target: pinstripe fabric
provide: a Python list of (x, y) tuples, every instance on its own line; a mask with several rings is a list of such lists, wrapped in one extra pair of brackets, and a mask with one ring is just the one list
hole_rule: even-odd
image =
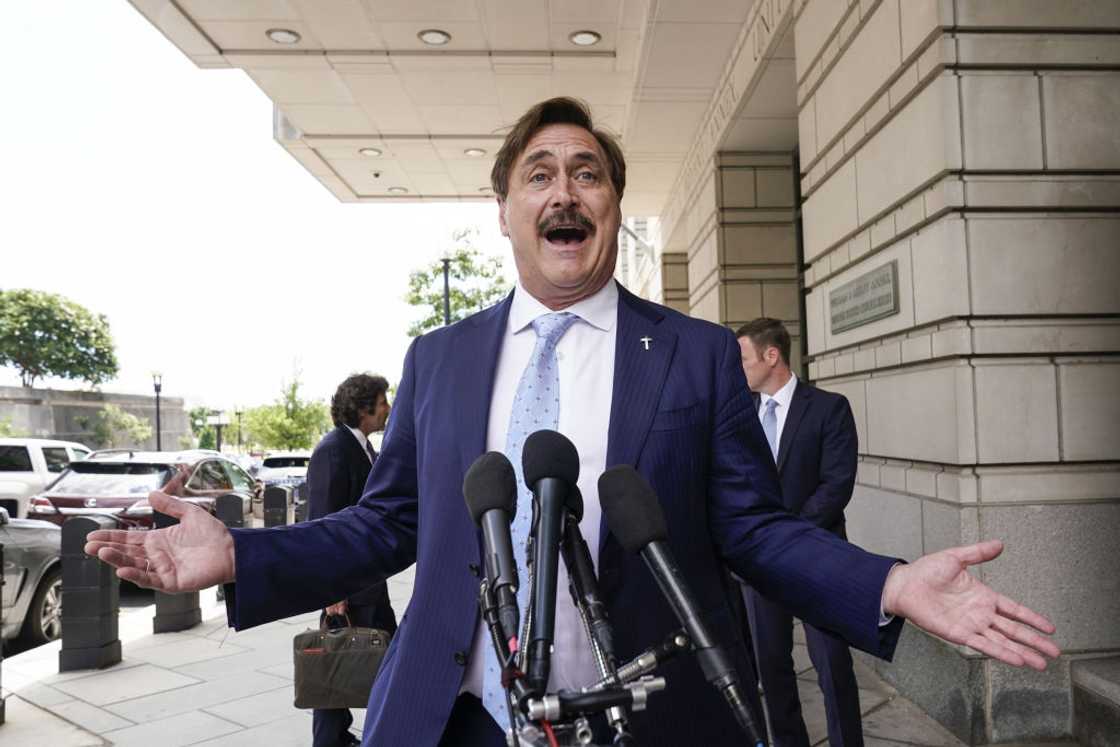
[[(233, 531), (238, 582), (227, 599), (231, 622), (239, 629), (323, 606), (417, 562), (415, 592), (372, 691), (363, 744), (436, 746), (463, 679), (462, 653), (469, 651), (477, 622), (479, 536), (463, 504), (461, 485), (466, 467), (483, 451), (494, 367), (509, 301), (417, 340), (409, 351), (388, 432), (360, 504), (321, 521), (282, 529)], [(732, 332), (638, 299), (620, 288), (616, 352), (607, 464), (632, 463), (657, 491), (667, 519), (670, 547), (714, 635), (725, 643), (745, 679), (750, 667), (723, 581), (725, 564), (755, 587), (815, 626), (837, 632), (858, 648), (886, 657), (892, 653), (903, 621), (878, 628), (882, 585), (894, 560), (866, 553), (782, 510), (774, 463), (746, 388), (737, 343)], [(663, 668), (669, 684), (633, 722), (636, 741), (647, 746), (694, 744), (732, 747), (742, 741), (721, 699), (704, 680), (694, 661), (682, 658)], [(679, 626), (639, 556), (626, 554), (605, 528), (599, 543), (600, 589), (612, 620), (619, 656), (626, 660)], [(639, 341), (645, 336), (652, 340), (648, 352)]]

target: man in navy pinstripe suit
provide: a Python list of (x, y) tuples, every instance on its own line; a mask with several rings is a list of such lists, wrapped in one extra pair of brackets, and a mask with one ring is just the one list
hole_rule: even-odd
[[(908, 564), (865, 552), (783, 510), (774, 465), (745, 385), (736, 340), (730, 331), (634, 297), (613, 282), (626, 162), (614, 138), (594, 128), (583, 103), (557, 98), (532, 107), (507, 136), (492, 173), (501, 227), (512, 243), (519, 286), (499, 305), (416, 340), (409, 351), (382, 450), (358, 505), (325, 518), (280, 530), (228, 530), (203, 511), (155, 493), (152, 506), (182, 519), (177, 527), (148, 533), (93, 532), (85, 550), (118, 567), (121, 578), (170, 592), (225, 582), (230, 623), (240, 629), (323, 606), (416, 564), (415, 590), (370, 696), (363, 745), (502, 745), (502, 732), (480, 703), (471, 670), (478, 624), (479, 533), (464, 508), (461, 487), (464, 471), (504, 430), (510, 413), (494, 411), (511, 396), (497, 385), (505, 367), (527, 359), (520, 335), (533, 333), (525, 319), (537, 311), (568, 311), (578, 318), (556, 347), (560, 381), (560, 431), (571, 433), (593, 481), (599, 465), (632, 464), (657, 490), (668, 522), (670, 546), (713, 634), (727, 646), (743, 675), (748, 664), (722, 575), (724, 565), (807, 621), (882, 657), (892, 653), (904, 617), (936, 634), (1016, 665), (1041, 666), (1059, 650), (1035, 630), (1053, 631), (1049, 621), (995, 593), (969, 575), (965, 568), (998, 555), (998, 541), (948, 550)], [(718, 695), (706, 685), (693, 660), (677, 660), (662, 668), (669, 688), (632, 720), (636, 739), (642, 745), (741, 745), (742, 737)], [(656, 642), (678, 625), (647, 569), (599, 523), (594, 543), (601, 589), (623, 659)], [(555, 650), (556, 667), (578, 675), (589, 655), (574, 638)], [(606, 376), (585, 377), (578, 355), (589, 349), (611, 356)], [(581, 418), (604, 423), (596, 439)], [(596, 516), (597, 497), (584, 490), (585, 503)], [(584, 404), (607, 402), (604, 414)], [(558, 641), (564, 614), (558, 599)]]

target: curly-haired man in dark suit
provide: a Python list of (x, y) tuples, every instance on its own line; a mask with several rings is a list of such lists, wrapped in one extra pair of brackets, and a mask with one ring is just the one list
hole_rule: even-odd
[[(358, 503), (377, 453), (368, 439), (369, 434), (384, 429), (390, 410), (387, 398), (388, 383), (384, 377), (366, 374), (354, 374), (339, 385), (331, 401), (331, 414), (335, 428), (324, 436), (313, 452), (307, 474), (309, 490), (309, 519), (317, 519)], [(380, 583), (325, 608), (322, 617), (346, 616), (352, 626), (378, 628), (393, 633), (397, 625), (385, 583)], [(314, 747), (341, 747), (359, 743), (349, 731), (353, 719), (348, 709), (315, 709), (313, 716)]]

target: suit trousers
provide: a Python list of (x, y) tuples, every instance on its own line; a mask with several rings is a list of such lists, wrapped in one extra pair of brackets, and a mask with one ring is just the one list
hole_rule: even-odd
[[(768, 600), (752, 588), (744, 585), (743, 590), (754, 644), (756, 663), (763, 689), (763, 694), (774, 747), (806, 747), (810, 744), (802, 716), (796, 676), (792, 658), (793, 638), (793, 616), (782, 607)], [(818, 683), (824, 697), (828, 728), (830, 747), (862, 747), (863, 741), (858, 689), (847, 644), (837, 636), (803, 623), (810, 658), (817, 672)]]
[[(313, 747), (341, 747), (350, 744), (357, 739), (348, 731), (354, 720), (349, 709), (314, 709), (313, 714)], [(383, 603), (371, 605), (349, 603), (347, 614), (350, 624), (355, 627), (364, 627), (377, 628), (393, 634), (397, 628), (394, 612), (389, 603), (387, 592), (384, 584), (379, 584), (383, 589), (379, 592), (374, 592), (373, 597), (379, 599), (383, 596)], [(324, 623), (321, 613), (320, 626)]]

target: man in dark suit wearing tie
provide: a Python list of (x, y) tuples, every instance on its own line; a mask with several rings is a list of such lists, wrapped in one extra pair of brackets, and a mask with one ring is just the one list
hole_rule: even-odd
[[(331, 414), (335, 428), (324, 436), (312, 454), (307, 475), (309, 490), (309, 519), (318, 519), (356, 504), (361, 497), (368, 475), (378, 455), (367, 437), (372, 433), (383, 430), (390, 411), (387, 395), (388, 383), (384, 377), (354, 373), (340, 384), (331, 400)], [(393, 633), (397, 626), (385, 583), (381, 582), (326, 607), (320, 622), (327, 622), (328, 618), (345, 616), (353, 626), (377, 628)], [(353, 719), (348, 709), (316, 709), (313, 714), (313, 747), (345, 747), (359, 742), (349, 731)]]
[[(846, 538), (844, 510), (852, 495), (857, 468), (857, 433), (849, 404), (842, 395), (820, 390), (798, 379), (789, 368), (791, 338), (782, 321), (769, 318), (757, 318), (737, 330), (745, 374), (763, 430), (777, 466), (785, 509), (840, 537)], [(743, 588), (774, 747), (808, 747), (809, 740), (801, 712), (796, 675), (791, 657), (793, 617), (786, 607), (769, 599), (748, 585)], [(859, 697), (848, 645), (837, 636), (806, 623), (804, 629), (808, 648), (825, 701), (830, 746), (863, 745)]]
[[(463, 505), (462, 478), (474, 460), (490, 449), (511, 454), (516, 468), (525, 417), (551, 425), (578, 445), (584, 510), (581, 529), (598, 560), (599, 585), (621, 660), (629, 659), (680, 625), (641, 558), (626, 551), (599, 511), (597, 476), (610, 465), (632, 464), (658, 493), (669, 529), (668, 544), (715, 640), (726, 645), (742, 678), (748, 665), (723, 580), (726, 566), (808, 619), (883, 657), (892, 654), (904, 617), (920, 627), (1013, 664), (1039, 667), (1059, 649), (1037, 632), (1054, 630), (1046, 619), (998, 594), (968, 574), (967, 567), (999, 555), (998, 541), (944, 550), (907, 564), (865, 552), (782, 509), (775, 467), (743, 379), (739, 349), (732, 332), (635, 297), (614, 281), (626, 164), (617, 141), (594, 125), (584, 104), (560, 97), (536, 105), (508, 133), (491, 172), (501, 230), (511, 239), (519, 284), (504, 302), (415, 340), (406, 356), (394, 413), (361, 501), (337, 514), (283, 529), (231, 530), (202, 509), (157, 492), (148, 496), (154, 508), (181, 519), (173, 528), (141, 533), (105, 530), (90, 533), (86, 551), (116, 566), (123, 579), (172, 593), (226, 582), (228, 620), (239, 630), (321, 606), (416, 564), (414, 593), (371, 693), (362, 740), (365, 745), (504, 747), (508, 711), (500, 704), (500, 673), (478, 612), (481, 534)], [(745, 741), (719, 694), (706, 684), (695, 661), (684, 657), (661, 668), (669, 686), (631, 722), (637, 742), (648, 747), (734, 747)], [(596, 666), (569, 595), (558, 592), (551, 678), (568, 689), (592, 682)], [(532, 496), (525, 487), (518, 495), (517, 517), (530, 516)]]

